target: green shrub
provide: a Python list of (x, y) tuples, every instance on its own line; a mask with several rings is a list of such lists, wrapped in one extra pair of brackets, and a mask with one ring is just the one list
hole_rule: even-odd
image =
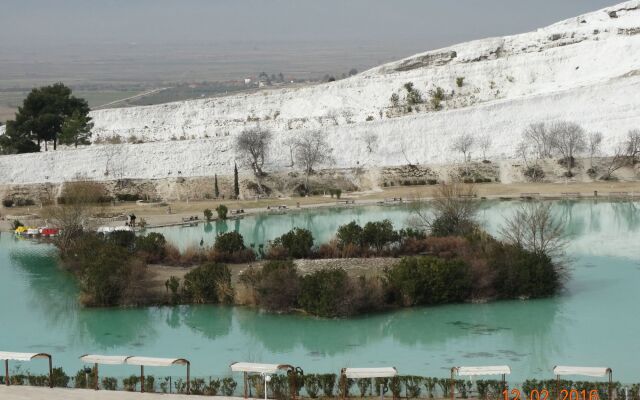
[(423, 103), (423, 101), (422, 97), (420, 93), (417, 89), (415, 89), (413, 82), (409, 82), (404, 84), (404, 87), (407, 92), (406, 98), (407, 100), (407, 104), (410, 105), (414, 105)]
[(384, 271), (386, 289), (391, 302), (405, 306), (443, 304), (447, 303), (462, 302), (470, 297), (472, 288), (472, 278), (469, 266), (459, 260), (446, 260), (434, 257), (407, 257)]
[(211, 221), (213, 216), (213, 212), (209, 209), (208, 208), (203, 211), (204, 218), (205, 216), (206, 221)]
[(7, 198), (2, 201), (3, 206), (7, 208), (13, 207), (14, 204), (14, 200), (10, 198)]
[(386, 246), (398, 240), (399, 238), (397, 232), (393, 230), (393, 226), (390, 220), (386, 219), (382, 221), (368, 222), (364, 227), (362, 233), (362, 245), (374, 248), (378, 251), (380, 251)]
[(228, 209), (225, 205), (221, 204), (215, 209), (217, 213), (219, 219), (223, 220), (227, 219)]
[(359, 246), (362, 244), (362, 240), (363, 228), (354, 221), (352, 221), (345, 225), (341, 225), (338, 229), (336, 235), (338, 242), (339, 246), (343, 247), (349, 244)]
[(70, 378), (64, 371), (61, 367), (57, 367), (59, 368), (53, 368), (52, 371), (52, 378), (53, 386), (56, 387), (60, 387), (64, 388), (68, 387), (69, 382)]
[(372, 386), (372, 380), (369, 378), (362, 378), (356, 380), (356, 384), (359, 390), (360, 394), (360, 395), (363, 399), (370, 391)]
[(289, 311), (296, 307), (300, 293), (301, 279), (295, 266), (292, 261), (270, 261), (265, 264), (259, 274), (258, 281), (255, 286), (258, 296), (258, 304), (265, 309), (272, 311)]
[(522, 174), (530, 180), (535, 182), (544, 179), (545, 175), (545, 174), (542, 168), (538, 165), (535, 165), (526, 167)]
[(494, 287), (499, 297), (509, 299), (523, 297), (537, 298), (550, 296), (557, 292), (561, 285), (561, 278), (552, 260), (546, 255), (539, 255), (512, 245), (497, 243), (492, 248), (489, 255), (490, 266), (495, 270)]
[(163, 260), (166, 255), (166, 239), (161, 233), (152, 232), (145, 235), (135, 237), (135, 246), (137, 251), (144, 253), (146, 262), (151, 263), (157, 263)]
[(277, 238), (273, 242), (274, 246), (280, 246), (285, 249), (289, 257), (296, 258), (304, 258), (308, 257), (312, 254), (313, 240), (313, 236), (309, 230), (300, 228), (294, 228), (294, 229)]
[(348, 289), (348, 276), (345, 270), (340, 268), (334, 269), (323, 269), (315, 271), (303, 277), (301, 292), (299, 299), (300, 306), (307, 312), (314, 315), (325, 317), (333, 317), (346, 315), (344, 311), (341, 307), (341, 301), (344, 297)]
[(461, 88), (463, 86), (465, 78), (463, 77), (457, 77), (456, 79), (456, 83), (459, 88)]
[(317, 398), (321, 388), (320, 383), (321, 385), (321, 380), (319, 375), (315, 374), (306, 374), (304, 377), (304, 383), (305, 389), (310, 398), (314, 399)]
[(219, 392), (222, 384), (221, 380), (217, 379), (211, 379), (210, 377), (208, 384), (205, 386), (203, 394), (207, 396), (214, 396), (218, 395)]
[(103, 389), (113, 391), (117, 390), (118, 379), (111, 377), (103, 377), (101, 381)]
[(442, 104), (441, 104), (445, 97), (444, 91), (441, 87), (437, 87), (435, 90), (431, 90), (430, 93), (431, 98), (430, 100), (431, 106), (432, 106), (434, 110), (439, 110), (442, 108)]
[(321, 389), (324, 396), (328, 398), (333, 397), (337, 378), (336, 374), (321, 374), (319, 376)]
[(235, 390), (237, 386), (237, 382), (232, 378), (231, 377), (227, 377), (222, 379), (222, 394), (225, 396), (229, 397), (234, 395)]
[(133, 392), (136, 391), (136, 388), (140, 380), (140, 378), (136, 375), (131, 375), (127, 378), (123, 378), (123, 386), (125, 391), (129, 391)]
[(109, 233), (104, 236), (106, 241), (120, 247), (133, 250), (135, 248), (136, 238), (136, 234), (132, 231), (115, 231)]
[(127, 201), (131, 202), (138, 201), (143, 199), (140, 195), (136, 194), (124, 193), (120, 193), (116, 194), (116, 200), (127, 202)]
[(16, 219), (16, 220), (13, 221), (12, 225), (12, 229), (15, 230), (19, 228), (19, 227), (23, 227), (25, 225), (22, 222)]
[(223, 233), (218, 235), (214, 245), (214, 249), (219, 252), (228, 253), (232, 253), (243, 250), (245, 249), (244, 240), (242, 235), (237, 232), (233, 231), (231, 232)]
[(180, 302), (180, 295), (178, 291), (180, 286), (180, 279), (174, 276), (172, 276), (165, 282), (165, 286), (168, 293), (170, 293), (170, 300), (171, 304), (176, 304)]
[(74, 388), (87, 388), (92, 387), (95, 383), (95, 371), (91, 368), (89, 373), (86, 373), (84, 368), (78, 371), (75, 376), (74, 383)]
[(431, 234), (438, 237), (457, 236), (464, 236), (473, 232), (477, 225), (472, 221), (458, 214), (452, 213), (450, 214), (444, 213), (434, 219), (431, 224)]
[(215, 263), (209, 263), (194, 269), (185, 275), (183, 279), (183, 298), (189, 302), (201, 304), (210, 303), (221, 303), (230, 301), (232, 299), (231, 282), (231, 274), (227, 266)]

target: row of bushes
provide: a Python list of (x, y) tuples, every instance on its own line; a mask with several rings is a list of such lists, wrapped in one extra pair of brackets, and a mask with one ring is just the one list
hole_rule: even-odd
[[(408, 186), (431, 185), (435, 185), (439, 182), (435, 179), (422, 179), (418, 180), (406, 180), (398, 181), (397, 184), (399, 186)], [(394, 181), (384, 181), (383, 184), (384, 187), (391, 187), (396, 186), (396, 182)]]
[[(336, 374), (307, 374), (296, 380), (298, 397), (302, 394), (309, 398), (331, 398), (342, 395), (345, 388), (347, 396), (355, 395), (362, 398), (370, 396), (378, 397), (387, 393), (397, 398), (446, 398), (450, 396), (453, 382), (457, 398), (467, 399), (473, 397), (483, 400), (502, 396), (503, 386), (500, 380), (485, 380), (469, 381), (458, 379), (453, 381), (449, 378), (439, 378), (416, 376), (398, 376), (393, 378), (357, 379), (344, 379)], [(552, 380), (526, 380), (520, 386), (523, 393), (528, 394), (536, 390), (540, 392), (547, 390), (552, 397), (560, 389), (583, 391), (589, 392), (596, 390), (600, 400), (609, 400), (609, 382)], [(235, 395), (239, 385), (232, 376), (218, 379), (210, 378), (193, 378), (190, 383), (191, 394), (212, 396), (221, 395), (229, 397)], [(91, 388), (95, 386), (95, 374), (91, 371), (79, 370), (74, 377), (67, 376), (61, 368), (54, 368), (53, 373), (54, 387)], [(157, 379), (153, 376), (145, 376), (144, 388), (145, 392), (178, 393), (187, 393), (186, 381), (181, 378), (164, 377)], [(140, 377), (135, 374), (120, 380), (113, 377), (102, 377), (99, 386), (104, 390), (140, 391)], [(275, 375), (268, 385), (269, 397), (282, 400), (290, 397), (290, 378), (286, 375)], [(49, 386), (49, 376), (17, 373), (11, 375), (11, 385)], [(629, 385), (628, 398), (624, 386), (619, 382), (612, 382), (614, 397), (635, 400), (640, 400), (640, 384)], [(250, 375), (247, 388), (252, 398), (265, 398), (263, 377), (259, 375)], [(0, 379), (0, 384), (5, 384), (3, 375)]]
[[(465, 178), (464, 180), (463, 178), (463, 183), (467, 184), (480, 183), (490, 183), (494, 181), (490, 178)], [(495, 181), (498, 182), (498, 181), (497, 177)]]
[(7, 198), (2, 200), (3, 207), (10, 208), (14, 206), (22, 207), (27, 206), (31, 206), (35, 205), (35, 204), (34, 200), (27, 198)]

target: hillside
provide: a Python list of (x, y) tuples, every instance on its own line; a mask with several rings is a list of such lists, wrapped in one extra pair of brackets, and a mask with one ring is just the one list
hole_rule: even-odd
[[(0, 157), (0, 184), (20, 184), (65, 181), (79, 174), (95, 179), (190, 177), (194, 176), (229, 175), (236, 157), (233, 147), (233, 137), (244, 129), (258, 124), (274, 131), (274, 144), (269, 161), (269, 170), (285, 170), (290, 162), (286, 141), (306, 130), (317, 129), (324, 131), (334, 150), (336, 168), (393, 166), (407, 164), (407, 160), (417, 164), (453, 163), (462, 157), (451, 150), (451, 139), (465, 132), (490, 135), (493, 143), (486, 158), (503, 160), (513, 158), (522, 130), (530, 123), (563, 119), (578, 122), (590, 131), (601, 131), (605, 136), (603, 151), (609, 152), (629, 129), (640, 127), (640, 26), (640, 1), (634, 0), (564, 21), (533, 32), (506, 37), (478, 40), (416, 55), (366, 71), (349, 79), (302, 88), (266, 90), (256, 93), (151, 106), (93, 111), (95, 140), (103, 140), (117, 136), (125, 141), (133, 137), (142, 144), (98, 145), (55, 152)], [(408, 110), (402, 105), (406, 92), (402, 85), (410, 81), (426, 101)], [(440, 110), (433, 109), (429, 93), (439, 87), (444, 90), (445, 97)], [(368, 152), (364, 134), (377, 135), (379, 146), (374, 152)], [(399, 95), (401, 105), (395, 108), (389, 100), (394, 93)], [(474, 150), (471, 157), (477, 159), (481, 152)], [(457, 78), (465, 78), (461, 87)]]

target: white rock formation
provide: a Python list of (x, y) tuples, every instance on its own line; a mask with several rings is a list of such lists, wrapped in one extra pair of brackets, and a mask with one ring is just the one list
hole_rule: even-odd
[[(474, 41), (417, 55), (375, 68), (345, 80), (302, 88), (274, 89), (248, 94), (151, 106), (93, 111), (96, 138), (117, 135), (125, 139), (133, 135), (148, 142), (143, 144), (105, 145), (43, 153), (0, 157), (0, 184), (17, 183), (60, 182), (82, 174), (94, 179), (153, 178), (230, 174), (236, 157), (232, 139), (246, 127), (258, 124), (274, 131), (274, 144), (269, 161), (271, 170), (284, 169), (289, 163), (289, 152), (283, 143), (305, 130), (318, 129), (323, 131), (334, 149), (335, 167), (399, 165), (408, 163), (445, 163), (459, 160), (461, 156), (451, 150), (451, 139), (462, 133), (489, 134), (494, 144), (486, 155), (495, 159), (513, 158), (523, 129), (530, 123), (563, 119), (578, 122), (588, 130), (601, 131), (605, 134), (604, 151), (610, 151), (629, 129), (640, 127), (640, 0), (634, 0), (568, 20), (525, 34)], [(391, 107), (390, 96), (397, 92), (402, 102), (406, 92), (402, 85), (411, 81), (426, 101), (408, 113)], [(443, 88), (446, 95), (442, 111), (433, 110), (429, 102), (429, 92), (437, 87)], [(363, 139), (366, 133), (378, 135), (378, 149), (370, 154)], [(465, 78), (462, 88), (455, 81), (459, 76)], [(480, 149), (475, 149), (471, 156), (480, 156)]]

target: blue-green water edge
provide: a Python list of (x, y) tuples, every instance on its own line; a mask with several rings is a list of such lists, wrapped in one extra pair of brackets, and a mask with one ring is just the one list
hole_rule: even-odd
[[(640, 355), (640, 319), (637, 312), (640, 296), (640, 202), (554, 202), (554, 213), (567, 222), (567, 231), (572, 237), (567, 251), (573, 260), (571, 277), (563, 294), (551, 299), (471, 304), (411, 309), (345, 320), (327, 320), (296, 315), (274, 315), (240, 307), (201, 306), (153, 307), (134, 309), (83, 309), (77, 305), (77, 288), (72, 277), (56, 266), (55, 249), (49, 246), (16, 239), (9, 233), (0, 234), (0, 351), (43, 351), (53, 353), (55, 364), (74, 374), (81, 366), (78, 357), (85, 353), (95, 353), (190, 358), (194, 376), (229, 376), (228, 365), (234, 361), (284, 362), (302, 366), (308, 372), (337, 372), (344, 366), (396, 366), (401, 373), (445, 377), (451, 365), (481, 365), (510, 364), (513, 371), (511, 380), (516, 382), (528, 377), (549, 378), (553, 364), (571, 364), (613, 367), (616, 380), (640, 382), (636, 361)], [(313, 210), (283, 215), (248, 216), (240, 220), (187, 228), (178, 227), (157, 229), (183, 248), (198, 244), (202, 238), (209, 245), (218, 231), (239, 230), (248, 243), (263, 244), (296, 226), (311, 229), (319, 243), (329, 240), (339, 225), (354, 220), (361, 222), (390, 218), (398, 229), (406, 224), (411, 210), (401, 206)], [(504, 217), (516, 207), (517, 202), (487, 202), (481, 212), (482, 221), (490, 232), (496, 232)], [(137, 372), (134, 367), (104, 367), (103, 374), (121, 376)], [(172, 369), (150, 369), (148, 373), (160, 376), (184, 374), (180, 368)], [(21, 366), (38, 372), (38, 361)]]

